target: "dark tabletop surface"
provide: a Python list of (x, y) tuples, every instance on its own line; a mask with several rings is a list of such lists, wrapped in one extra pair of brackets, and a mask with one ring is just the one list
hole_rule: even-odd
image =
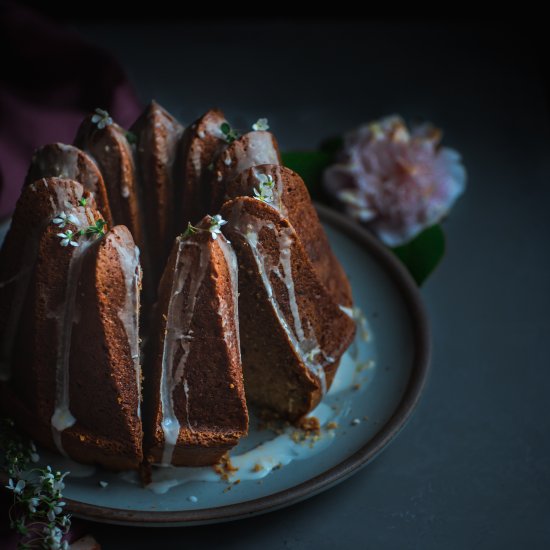
[(120, 25), (74, 24), (85, 37), (113, 52), (124, 66), (144, 103), (153, 97), (187, 124), (212, 105), (220, 105), (237, 126), (245, 126), (260, 116), (267, 116), (284, 150), (313, 147), (323, 138), (392, 112), (430, 120), (445, 129), (444, 143), (461, 151), (469, 174), (469, 187), (445, 224), (448, 249), (444, 261), (422, 289), (433, 331), (433, 365), (428, 387), (410, 424), (380, 457), (346, 482), (301, 504), (259, 517), (215, 526), (154, 530), (91, 524), (91, 531), (105, 548), (234, 548), (243, 549), (316, 548), (502, 548), (550, 548), (550, 356), (547, 343), (550, 326), (550, 265), (548, 253), (550, 190), (550, 147), (547, 97), (536, 47), (526, 32), (518, 37), (512, 26), (427, 23), (293, 24), (248, 23)]

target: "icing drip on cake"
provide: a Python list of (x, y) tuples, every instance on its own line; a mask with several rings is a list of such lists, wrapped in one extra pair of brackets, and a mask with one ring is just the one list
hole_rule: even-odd
[[(200, 140), (204, 140), (209, 136), (221, 140), (224, 145), (228, 145), (225, 142), (225, 137), (221, 129), (221, 125), (228, 122), (224, 119), (220, 120), (211, 116), (206, 116), (203, 121), (203, 128), (197, 132), (197, 135)], [(197, 143), (191, 150), (191, 160), (195, 172), (195, 176), (197, 179), (202, 176), (204, 160), (202, 157), (203, 151), (203, 145), (198, 146)]]
[(198, 132), (199, 138), (204, 139), (205, 133), (219, 139), (226, 139), (221, 129), (222, 124), (227, 123), (225, 119), (218, 121), (219, 120), (214, 120), (210, 117), (205, 119), (204, 124), (205, 127), (204, 132)]
[[(335, 361), (332, 357), (326, 355), (320, 347), (313, 329), (310, 325), (307, 337), (302, 324), (295, 289), (292, 271), (292, 245), (294, 241), (291, 228), (283, 228), (277, 229), (273, 223), (264, 221), (243, 212), (240, 204), (231, 221), (235, 230), (245, 239), (249, 246), (255, 261), (270, 303), (281, 326), (284, 330), (292, 346), (294, 351), (311, 373), (315, 375), (320, 381), (323, 395), (327, 390), (324, 366)], [(270, 261), (270, 256), (262, 251), (259, 242), (259, 234), (264, 227), (276, 234), (279, 247), (279, 256), (277, 265)], [(287, 290), (292, 322), (287, 319), (274, 292), (270, 277), (271, 272), (284, 283)], [(324, 356), (321, 361), (318, 356)]]
[[(52, 167), (51, 158), (39, 152), (33, 156), (33, 162), (37, 162), (39, 168), (42, 173), (45, 173), (49, 172), (57, 177), (71, 179), (78, 179), (77, 177), (79, 173), (78, 160), (78, 149), (72, 146), (60, 143), (56, 143), (55, 146), (64, 154), (62, 158), (57, 158), (58, 163), (56, 163)], [(62, 160), (62, 164), (58, 162)]]
[(248, 141), (248, 147), (245, 154), (241, 155), (236, 160), (236, 165), (233, 173), (238, 174), (253, 166), (265, 164), (279, 164), (279, 160), (272, 134), (264, 131), (256, 131), (246, 134)]
[[(196, 302), (209, 259), (209, 249), (208, 244), (195, 242), (179, 238), (172, 285), (166, 319), (165, 335), (163, 347), (160, 389), (162, 416), (161, 426), (164, 434), (164, 448), (161, 463), (165, 465), (170, 465), (174, 449), (178, 439), (180, 428), (180, 424), (175, 412), (174, 403), (174, 390), (183, 382), (186, 399), (187, 425), (189, 429), (193, 430), (189, 415), (189, 389), (185, 374), (185, 367), (188, 358), (193, 337), (191, 327)], [(187, 247), (196, 247), (199, 252), (199, 267), (192, 266), (190, 261), (182, 260), (182, 255)], [(183, 353), (174, 370), (174, 359), (179, 347)], [(184, 299), (183, 291), (189, 278), (187, 299)]]
[(227, 322), (229, 309), (229, 305), (226, 302), (224, 297), (221, 297), (219, 312), (222, 321), (224, 337), (228, 346), (231, 347), (232, 343), (232, 337), (236, 337), (238, 358), (240, 364), (240, 336), (238, 328), (239, 324), (238, 309), (238, 266), (236, 254), (222, 234), (218, 239), (219, 246), (224, 255), (230, 276), (231, 286), (231, 296), (234, 314), (233, 319), (233, 331), (235, 332), (230, 334), (230, 327)]
[(118, 313), (118, 317), (122, 321), (128, 340), (129, 347), (134, 367), (138, 394), (138, 402), (137, 415), (141, 419), (141, 372), (139, 342), (139, 330), (140, 288), (142, 275), (139, 260), (139, 249), (136, 245), (129, 251), (127, 246), (122, 245), (116, 247), (119, 257), (121, 266), (124, 276), (126, 290), (124, 307)]
[(82, 239), (79, 246), (72, 250), (67, 276), (67, 284), (65, 290), (65, 299), (59, 312), (52, 314), (56, 321), (58, 341), (56, 365), (56, 383), (54, 411), (51, 419), (52, 435), (57, 448), (61, 454), (66, 455), (62, 445), (61, 436), (62, 432), (76, 423), (76, 418), (71, 414), (70, 407), (69, 382), (69, 364), (72, 330), (75, 319), (75, 307), (77, 284), (80, 275), (84, 254), (94, 241), (90, 239)]

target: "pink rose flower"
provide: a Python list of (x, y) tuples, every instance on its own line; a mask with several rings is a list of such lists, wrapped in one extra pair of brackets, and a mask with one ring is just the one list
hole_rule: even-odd
[(429, 124), (424, 124), (409, 131), (401, 118), (395, 115), (360, 127), (345, 136), (344, 147), (338, 162), (325, 170), (324, 183), (327, 190), (341, 201), (350, 215), (369, 226), (387, 246), (398, 246), (410, 240), (427, 227), (439, 222), (449, 211), (466, 186), (466, 174), (459, 153), (452, 149), (438, 146), (441, 140), (441, 131)]

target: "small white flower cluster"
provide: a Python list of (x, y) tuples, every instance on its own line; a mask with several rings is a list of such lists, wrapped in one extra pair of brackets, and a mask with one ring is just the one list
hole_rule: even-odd
[[(80, 226), (80, 222), (74, 214), (62, 212), (51, 221), (61, 229), (65, 228), (68, 223), (78, 227)], [(74, 239), (78, 237), (78, 234), (69, 229), (68, 229), (63, 233), (58, 233), (57, 236), (62, 239), (60, 244), (65, 247), (69, 245), (76, 247), (80, 244)]]
[[(80, 243), (76, 239), (83, 235), (93, 235), (100, 236), (105, 234), (105, 230), (106, 222), (101, 219), (97, 219), (94, 224), (88, 226), (84, 229), (80, 229), (76, 232), (72, 230), (68, 229), (64, 232), (56, 234), (61, 240), (60, 244), (65, 247), (69, 245), (74, 247), (78, 247)], [(52, 219), (52, 223), (53, 223), (63, 230), (68, 223), (76, 227), (80, 227), (80, 221), (73, 213), (62, 212)], [(84, 206), (86, 203), (86, 199), (80, 199), (79, 203)]]
[(37, 470), (33, 470), (27, 473), (16, 472), (19, 479), (10, 478), (5, 487), (14, 493), (14, 503), (27, 511), (19, 519), (11, 523), (23, 537), (30, 536), (36, 536), (36, 530), (40, 523), (44, 526), (42, 532), (42, 547), (50, 549), (65, 549), (69, 547), (62, 539), (71, 527), (70, 516), (63, 514), (66, 503), (62, 500), (62, 491), (65, 487), (64, 479), (69, 473), (53, 472), (48, 465), (45, 470), (38, 470), (40, 474), (37, 478), (31, 474)]
[(217, 237), (221, 232), (221, 226), (225, 225), (228, 222), (225, 220), (219, 214), (211, 217), (210, 222), (210, 226), (208, 230), (211, 234), (213, 240), (217, 239)]
[(252, 129), (255, 131), (265, 131), (269, 130), (270, 127), (268, 123), (268, 119), (266, 118), (260, 118), (252, 125)]
[(254, 198), (264, 202), (271, 203), (273, 202), (273, 191), (275, 183), (271, 175), (262, 174), (258, 174), (256, 177), (259, 183), (259, 189), (253, 188)]
[(69, 545), (67, 541), (63, 541), (62, 538), (64, 533), (60, 528), (54, 525), (49, 525), (44, 527), (43, 534), (45, 535), (44, 540), (45, 547), (51, 550), (69, 550)]
[(110, 116), (108, 112), (100, 108), (96, 108), (95, 113), (92, 117), (91, 122), (97, 125), (98, 129), (103, 129), (107, 126), (113, 124), (113, 120)]
[(73, 224), (71, 225), (79, 226), (80, 222), (78, 218), (73, 214), (69, 213), (68, 215), (64, 212), (62, 212), (51, 221), (56, 225), (58, 225), (61, 230), (66, 226), (67, 223)]

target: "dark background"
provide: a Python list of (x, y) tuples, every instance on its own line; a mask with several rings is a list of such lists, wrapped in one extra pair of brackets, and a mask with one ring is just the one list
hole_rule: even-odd
[(303, 503), (260, 517), (216, 526), (155, 530), (92, 525), (91, 531), (105, 548), (219, 547), (240, 549), (319, 548), (457, 548), (550, 548), (550, 356), (548, 349), (550, 298), (550, 263), (548, 254), (550, 179), (547, 60), (542, 22), (414, 19), (391, 21), (387, 16), (363, 20), (265, 20), (237, 17), (223, 19), (220, 11), (210, 21), (195, 15), (187, 21), (162, 11), (120, 15), (99, 4), (84, 18), (50, 6), (46, 9), (119, 58), (144, 103), (152, 97), (187, 124), (211, 106), (220, 105), (237, 127), (267, 115), (283, 150), (314, 147), (320, 140), (391, 112), (432, 121), (444, 129), (444, 143), (462, 152), (469, 175), (468, 188), (445, 223), (448, 254), (422, 290), (433, 329), (433, 365), (428, 387), (410, 424), (380, 457), (348, 481)]

